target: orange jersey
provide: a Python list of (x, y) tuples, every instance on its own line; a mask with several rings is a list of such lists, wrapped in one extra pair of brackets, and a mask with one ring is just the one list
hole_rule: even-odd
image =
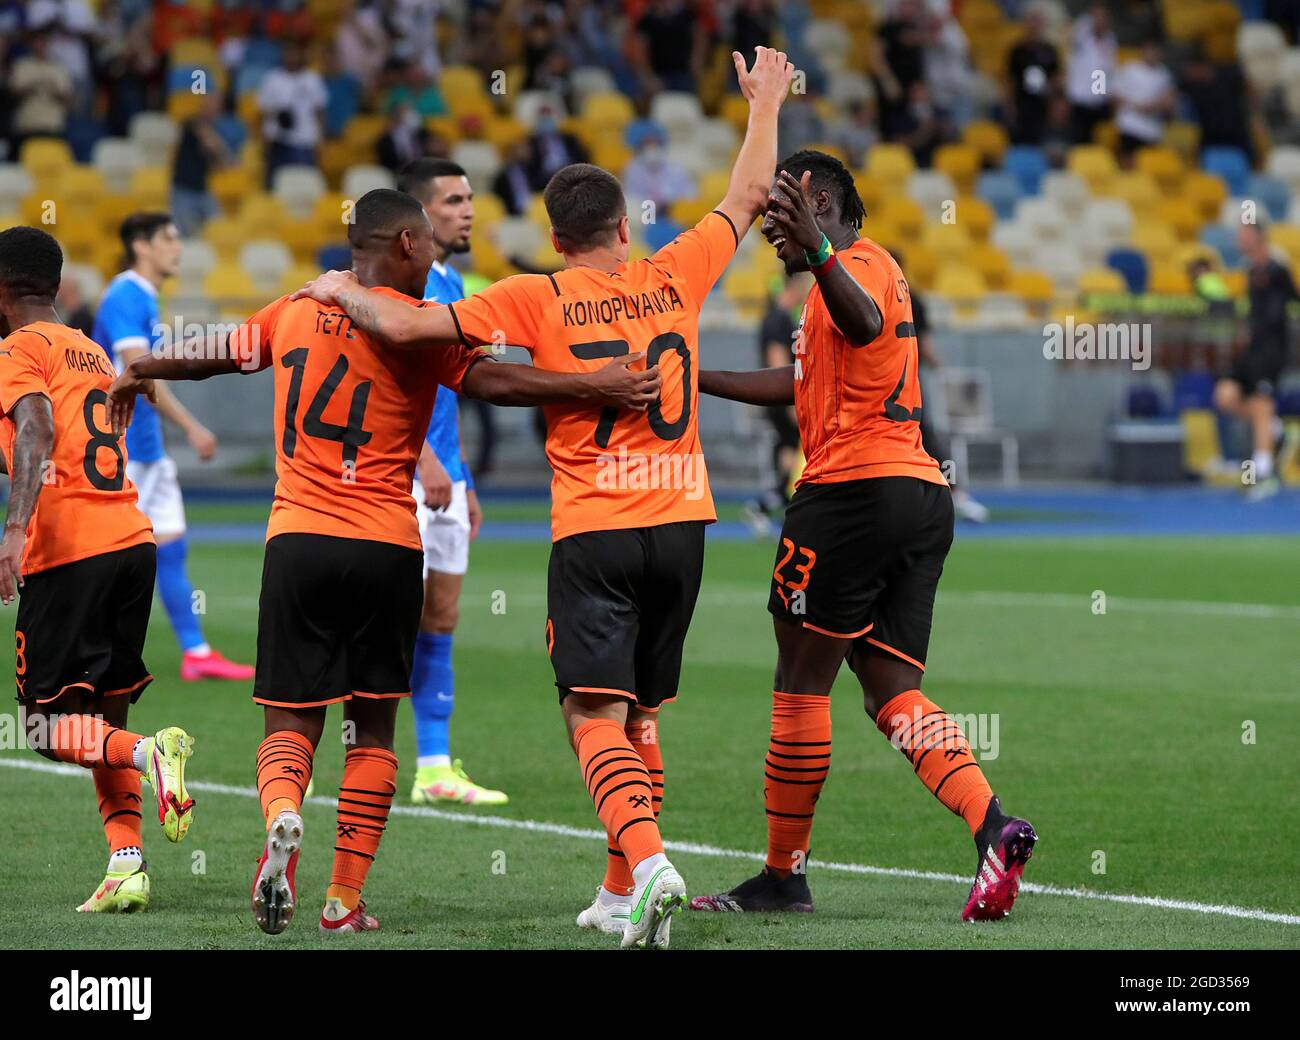
[(126, 477), (126, 453), (121, 438), (113, 433), (106, 411), (107, 391), (114, 379), (114, 369), (103, 349), (80, 332), (56, 323), (36, 322), (17, 330), (0, 343), (0, 445), (12, 474), (16, 429), (11, 413), (21, 397), (40, 393), (51, 401), (55, 438), (47, 471), (27, 532), (22, 569), (25, 575), (153, 540), (151, 523), (137, 506), (137, 489)]
[(624, 264), (612, 273), (586, 267), (571, 267), (552, 275), (521, 275), (508, 278), (465, 300), (449, 305), (466, 346), (514, 344), (528, 348), (538, 368), (562, 372), (590, 372), (627, 353), (646, 352), (645, 365), (659, 364), (662, 380), (659, 399), (645, 412), (573, 404), (546, 406), (546, 452), (552, 468), (552, 540), (588, 531), (636, 528), (683, 521), (716, 519), (698, 432), (698, 317), (703, 302), (734, 253), (738, 239), (729, 218), (715, 211), (649, 258)]
[[(408, 350), (378, 345), (356, 328), (343, 310), (307, 299), (290, 302), (287, 295), (263, 308), (231, 334), (230, 348), (245, 372), (274, 367), (277, 486), (266, 538), (291, 532), (380, 541), (422, 549), (411, 487), (439, 382), (458, 391), (465, 372), (486, 355), (457, 346)], [(374, 290), (421, 307), (425, 304), (383, 287)]]
[(911, 476), (938, 484), (947, 484), (938, 464), (923, 448), (920, 426), (921, 396), (918, 374), (918, 352), (909, 287), (893, 257), (881, 245), (862, 238), (835, 256), (880, 308), (884, 330), (866, 346), (852, 347), (831, 319), (818, 285), (814, 285), (803, 308), (795, 343), (795, 410), (806, 463), (798, 485), (847, 481), (879, 476)]

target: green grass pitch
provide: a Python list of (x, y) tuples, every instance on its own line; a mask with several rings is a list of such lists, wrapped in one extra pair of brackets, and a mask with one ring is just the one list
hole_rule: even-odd
[[(959, 539), (941, 586), (925, 690), (950, 712), (997, 714), (998, 754), (984, 768), (1007, 808), (1034, 821), (1041, 838), (1026, 880), (1092, 892), (1300, 914), (1295, 877), (1300, 819), (1300, 658), (1294, 653), (1300, 550), (1293, 539)], [(475, 778), (508, 791), (512, 802), (484, 825), (473, 810), (394, 815), (366, 892), (384, 930), (348, 940), (370, 947), (607, 948), (617, 941), (573, 926), (603, 874), (604, 841), (499, 821), (534, 821), (592, 832), (597, 823), (564, 735), (542, 642), (546, 545), (487, 541), (474, 548), (456, 647), (458, 693), (452, 746)], [(333, 813), (328, 801), (342, 770), (335, 715), (317, 757), (317, 802), (306, 807), (299, 918), (281, 937), (262, 936), (251, 920), (247, 896), (263, 830), (251, 789), (262, 716), (242, 686), (179, 683), (177, 650), (160, 606), (156, 606), (147, 655), (157, 680), (131, 713), (135, 730), (181, 724), (198, 739), (189, 778), (216, 787), (197, 791), (196, 822), (183, 845), (168, 846), (150, 817), (144, 830), (154, 896), (146, 918), (79, 915), (72, 911), (101, 878), (105, 849), (89, 778), (52, 772), (29, 750), (0, 751), (0, 792), (7, 820), (5, 898), (0, 904), (0, 945), (7, 947), (310, 947), (322, 944), (315, 922), (331, 858)], [(814, 859), (890, 872), (812, 867), (816, 914), (767, 917), (685, 914), (673, 927), (675, 948), (936, 947), (1300, 947), (1300, 924), (1229, 916), (1192, 909), (1026, 892), (1007, 921), (974, 927), (958, 921), (966, 886), (951, 879), (909, 876), (907, 870), (968, 876), (976, 858), (964, 824), (935, 803), (863, 714), (855, 681), (846, 672), (834, 692), (834, 762), (813, 835)], [(754, 871), (757, 862), (722, 852), (755, 853), (765, 845), (762, 776), (774, 651), (764, 602), (773, 553), (767, 544), (714, 541), (687, 651), (680, 699), (664, 711), (661, 732), (668, 769), (663, 831), (668, 840), (713, 847), (672, 856), (695, 894), (728, 888)], [(206, 632), (232, 658), (253, 658), (261, 547), (201, 545), (191, 549), (192, 577), (207, 598)], [(415, 757), (409, 709), (401, 707), (399, 805), (406, 802)], [(1107, 594), (1107, 611), (1093, 613), (1093, 590)], [(1224, 604), (1272, 604), (1277, 609), (1248, 612)]]

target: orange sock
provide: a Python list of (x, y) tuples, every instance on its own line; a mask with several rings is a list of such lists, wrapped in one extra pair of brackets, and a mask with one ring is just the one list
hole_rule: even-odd
[(60, 716), (50, 730), (50, 749), (57, 760), (90, 769), (127, 770), (134, 769), (133, 752), (136, 744), (144, 736), (117, 728), (94, 716), (81, 714)]
[(301, 807), (312, 774), (314, 747), (306, 736), (291, 730), (281, 730), (268, 735), (260, 745), (257, 754), (257, 784), (265, 822), (268, 828), (282, 811), (298, 811)]
[(98, 767), (91, 770), (98, 798), (99, 809), (109, 847), (110, 855), (122, 848), (142, 845), (141, 778), (138, 771)]
[(335, 854), (327, 898), (338, 898), (349, 911), (358, 905), (367, 875), (379, 848), (395, 793), (398, 760), (392, 752), (382, 748), (358, 747), (347, 751), (338, 804)]
[[(664, 773), (661, 746), (658, 741), (657, 720), (643, 720), (629, 723), (625, 728), (625, 733), (633, 749), (643, 761), (649, 774), (653, 793), (652, 802), (654, 815), (657, 821), (661, 810), (664, 790)], [(632, 873), (625, 856), (614, 840), (613, 835), (607, 831), (607, 869), (603, 886), (610, 893), (630, 895), (634, 888)]]
[(965, 820), (973, 836), (978, 832), (993, 794), (979, 766), (975, 761), (965, 734), (951, 717), (918, 690), (910, 690), (897, 695), (880, 708), (876, 721), (878, 727), (913, 765), (918, 778), (941, 803)]
[(622, 726), (612, 719), (590, 719), (580, 725), (574, 734), (574, 745), (586, 785), (595, 805), (598, 816), (613, 839), (609, 847), (623, 850), (629, 870), (645, 859), (664, 851), (653, 809), (654, 792), (646, 765), (635, 751)]
[(815, 805), (829, 772), (831, 752), (831, 721), (829, 695), (798, 695), (774, 691), (769, 748), (765, 762), (765, 805), (768, 824), (768, 842), (767, 867), (780, 874), (786, 875), (808, 858)]

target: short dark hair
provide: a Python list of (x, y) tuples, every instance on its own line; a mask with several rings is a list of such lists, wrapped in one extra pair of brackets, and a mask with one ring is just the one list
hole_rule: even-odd
[(135, 261), (133, 243), (151, 240), (162, 228), (174, 223), (174, 219), (170, 213), (158, 211), (130, 213), (123, 221), (119, 230), (119, 235), (123, 248), (126, 266), (131, 267)]
[(379, 188), (367, 192), (358, 199), (352, 211), (352, 219), (348, 227), (348, 241), (355, 248), (364, 248), (367, 239), (374, 237), (392, 237), (411, 225), (427, 220), (422, 205), (413, 195), (393, 189)]
[(449, 159), (423, 157), (409, 161), (396, 174), (396, 189), (413, 196), (423, 202), (428, 201), (430, 195), (429, 186), (435, 178), (447, 176), (467, 176), (463, 167)]
[(809, 149), (795, 152), (778, 164), (778, 171), (787, 171), (798, 181), (805, 172), (811, 172), (810, 189), (814, 191), (827, 190), (835, 201), (842, 220), (855, 229), (860, 229), (865, 216), (865, 209), (856, 187), (852, 173), (838, 158), (823, 152)]
[(576, 163), (562, 168), (551, 177), (542, 195), (552, 228), (565, 251), (581, 251), (606, 243), (627, 211), (622, 186), (616, 177), (600, 167), (584, 163)]
[(57, 294), (62, 276), (63, 254), (58, 242), (44, 230), (28, 226), (17, 226), (0, 232), (0, 285), (17, 295), (53, 298)]

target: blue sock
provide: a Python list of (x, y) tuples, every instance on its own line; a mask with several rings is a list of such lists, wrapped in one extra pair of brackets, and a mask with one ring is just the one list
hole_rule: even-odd
[(452, 634), (420, 632), (417, 636), (411, 680), (412, 696), (419, 761), (420, 766), (440, 764), (428, 760), (434, 757), (449, 758), (449, 724), (454, 706), (454, 676), (452, 664)]
[(193, 590), (186, 572), (187, 543), (185, 537), (157, 546), (157, 584), (164, 606), (181, 647), (185, 652), (206, 647), (198, 619), (193, 609)]

